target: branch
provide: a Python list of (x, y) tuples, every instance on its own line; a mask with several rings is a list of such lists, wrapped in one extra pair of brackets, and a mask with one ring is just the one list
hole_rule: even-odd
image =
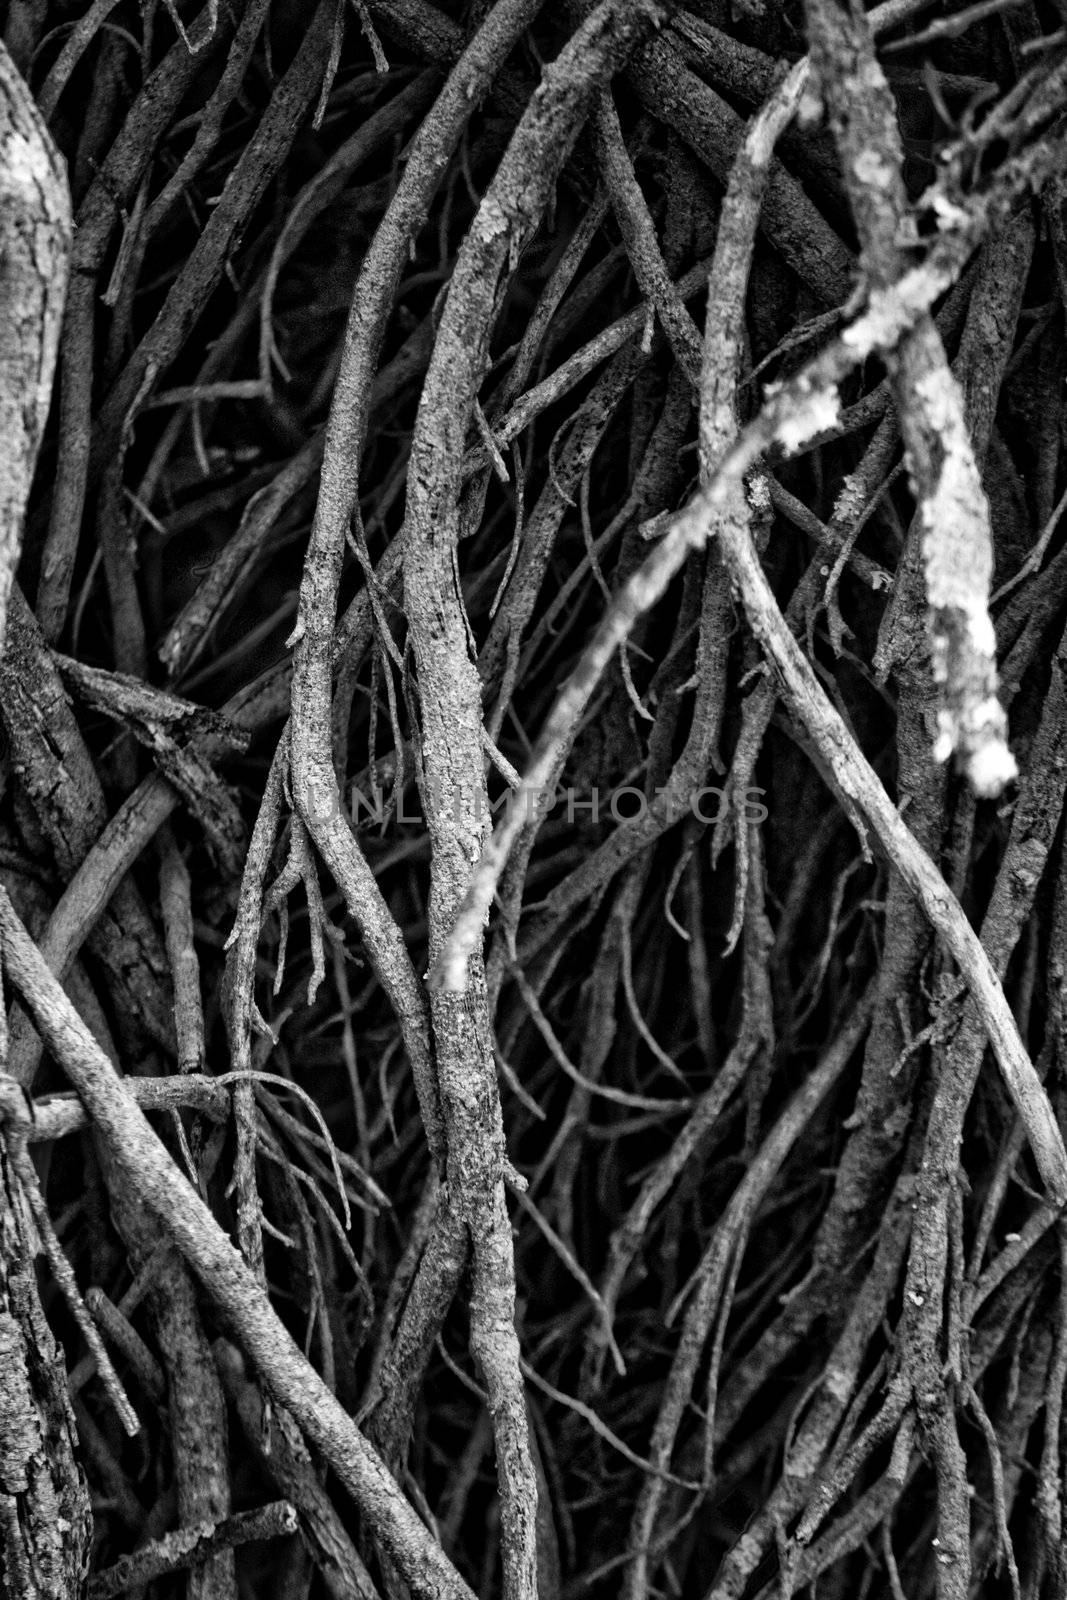
[(67, 282), (72, 236), (72, 222), (65, 170), (29, 92), (4, 46), (0, 43), (0, 257), (4, 263), (0, 284), (0, 646), (5, 635), (8, 598), (21, 551), (24, 513), (51, 396)]
[(0, 888), (0, 929), (4, 968), (22, 996), (48, 1046), (73, 1083), (117, 1167), (121, 1169), (141, 1202), (151, 1209), (233, 1329), (277, 1403), (289, 1409), (347, 1489), (415, 1594), (428, 1600), (474, 1600), (471, 1592), (405, 1498), (374, 1450), (297, 1347), (270, 1304), (260, 1283), (173, 1163), (163, 1145), (82, 1022), (15, 913), (6, 893)]

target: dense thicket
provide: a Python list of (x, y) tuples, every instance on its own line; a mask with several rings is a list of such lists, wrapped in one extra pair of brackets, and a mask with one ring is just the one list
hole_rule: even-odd
[(1067, 499), (1067, 13), (1059, 0), (887, 1), (865, 14), (837, 0), (320, 0), (10, 1), (0, 8), (0, 617), (9, 587), (0, 674), (0, 939), (8, 1007), (0, 1117), (0, 1593), (296, 1598), (865, 1597), (1067, 1596), (1067, 1223), (1067, 851), (1067, 555), (1058, 521)]

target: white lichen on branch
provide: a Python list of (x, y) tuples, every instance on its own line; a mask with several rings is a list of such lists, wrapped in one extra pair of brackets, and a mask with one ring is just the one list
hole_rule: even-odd
[[(821, 386), (814, 386), (793, 396), (793, 403), (788, 413), (776, 422), (775, 437), (788, 454), (799, 452), (815, 437), (836, 427), (840, 413), (838, 390), (834, 383)], [(766, 393), (769, 399), (777, 392), (777, 386), (768, 385)]]
[(997, 696), (996, 639), (988, 608), (993, 559), (988, 505), (964, 421), (962, 398), (948, 367), (929, 372), (916, 386), (916, 395), (945, 451), (934, 491), (921, 504), (924, 561), (933, 670), (939, 693), (938, 732), (933, 755), (941, 762), (958, 752), (976, 794), (995, 797), (1018, 772), (1007, 742), (1007, 719)]

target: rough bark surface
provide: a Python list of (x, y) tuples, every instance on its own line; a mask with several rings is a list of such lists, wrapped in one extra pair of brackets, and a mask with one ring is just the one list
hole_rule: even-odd
[(1067, 1595), (1067, 403), (1067, 50), (1064, 0), (565, 0), (0, 0), (0, 1592), (81, 1600), (497, 1600), (1064, 1600)]

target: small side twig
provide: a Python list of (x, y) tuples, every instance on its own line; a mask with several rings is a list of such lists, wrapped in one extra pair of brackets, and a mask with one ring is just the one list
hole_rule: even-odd
[(291, 1535), (298, 1531), (297, 1511), (289, 1501), (280, 1500), (252, 1511), (243, 1512), (217, 1523), (204, 1522), (180, 1528), (156, 1540), (96, 1574), (90, 1579), (87, 1592), (88, 1600), (108, 1600), (165, 1575), (194, 1568), (219, 1550)]

